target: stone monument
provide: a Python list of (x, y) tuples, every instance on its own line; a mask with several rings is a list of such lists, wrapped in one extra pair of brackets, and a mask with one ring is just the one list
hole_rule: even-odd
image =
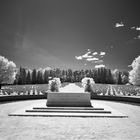
[(70, 93), (54, 92), (49, 92), (47, 95), (47, 101), (46, 106), (51, 107), (92, 107), (90, 100), (90, 93)]

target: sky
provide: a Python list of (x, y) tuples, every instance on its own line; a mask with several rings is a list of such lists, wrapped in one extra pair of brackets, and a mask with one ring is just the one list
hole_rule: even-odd
[(17, 67), (22, 66), (28, 68), (43, 68), (48, 67), (66, 69), (70, 68), (73, 69), (91, 69), (100, 67), (104, 67), (112, 69), (129, 70), (131, 64), (134, 59), (140, 55), (140, 10), (139, 6), (140, 4), (139, 0), (0, 0), (0, 55), (4, 56), (15, 63)]

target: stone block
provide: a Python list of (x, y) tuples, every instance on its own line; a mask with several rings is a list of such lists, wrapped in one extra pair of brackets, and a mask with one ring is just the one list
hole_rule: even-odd
[(48, 93), (47, 96), (47, 101), (46, 105), (50, 107), (52, 106), (53, 107), (91, 107), (90, 97), (90, 93), (67, 93), (55, 92), (57, 93), (53, 92), (52, 93)]

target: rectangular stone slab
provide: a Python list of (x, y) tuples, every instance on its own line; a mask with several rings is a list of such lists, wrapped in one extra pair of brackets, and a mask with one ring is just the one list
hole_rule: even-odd
[(34, 110), (104, 110), (104, 108), (100, 108), (90, 107), (33, 107)]
[(90, 97), (90, 93), (65, 93), (55, 92), (57, 93), (51, 92), (53, 93), (48, 93), (47, 96), (47, 101), (46, 105), (50, 107), (91, 107)]

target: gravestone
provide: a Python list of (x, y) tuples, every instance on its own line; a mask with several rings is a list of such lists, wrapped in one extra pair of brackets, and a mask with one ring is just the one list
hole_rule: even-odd
[(46, 105), (49, 107), (52, 107), (50, 106), (55, 107), (91, 107), (90, 97), (90, 93), (64, 93), (58, 92), (60, 93), (56, 92), (51, 92), (47, 94), (47, 101)]

